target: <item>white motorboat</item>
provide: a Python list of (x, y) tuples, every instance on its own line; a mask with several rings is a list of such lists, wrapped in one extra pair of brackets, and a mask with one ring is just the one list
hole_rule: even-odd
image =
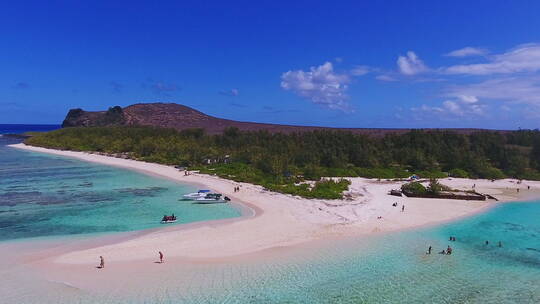
[(193, 199), (202, 198), (206, 196), (206, 195), (210, 193), (210, 190), (199, 190), (198, 192), (186, 194), (182, 196), (186, 199)]
[(231, 200), (227, 197), (222, 197), (222, 194), (214, 193), (209, 193), (204, 196), (205, 197), (200, 197), (195, 199), (196, 203), (202, 204), (221, 203), (225, 203)]

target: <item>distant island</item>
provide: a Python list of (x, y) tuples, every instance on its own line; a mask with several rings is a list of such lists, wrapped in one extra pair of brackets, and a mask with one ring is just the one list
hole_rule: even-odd
[[(270, 190), (313, 198), (339, 199), (348, 187), (348, 181), (339, 177), (362, 177), (392, 179), (406, 178), (414, 174), (422, 178), (466, 177), (473, 178), (498, 179), (509, 177), (532, 180), (540, 180), (540, 132), (536, 130), (498, 131), (465, 129), (443, 130), (407, 130), (339, 129), (274, 125), (231, 121), (209, 116), (185, 106), (159, 103), (133, 105), (125, 108), (113, 107), (103, 112), (86, 112), (79, 109), (70, 111), (63, 124), (63, 129), (36, 135), (26, 140), (29, 145), (56, 149), (105, 153), (114, 156), (183, 167), (229, 179), (261, 185)], [(320, 179), (323, 177), (337, 177), (334, 179)]]

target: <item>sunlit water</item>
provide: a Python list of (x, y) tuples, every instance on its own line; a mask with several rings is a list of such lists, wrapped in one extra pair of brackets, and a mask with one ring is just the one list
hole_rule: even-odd
[[(263, 254), (265, 258), (248, 259), (240, 261), (205, 264), (166, 264), (167, 270), (160, 275), (136, 276), (127, 278), (116, 288), (104, 288), (103, 292), (90, 292), (69, 286), (67, 282), (53, 282), (26, 275), (24, 267), (2, 272), (1, 302), (42, 303), (540, 303), (540, 202), (502, 204), (483, 214), (441, 226), (368, 237), (349, 238), (344, 240), (322, 242), (296, 248), (279, 250)], [(148, 189), (167, 182), (139, 176), (129, 183), (139, 186), (126, 188), (145, 189), (139, 199), (153, 201), (155, 197), (145, 196), (147, 191), (158, 196), (173, 190), (153, 191)], [(115, 182), (101, 171), (116, 170), (75, 162), (78, 168), (94, 168), (100, 177), (93, 180), (92, 187), (102, 187), (97, 179), (108, 179), (107, 184)], [(455, 250), (452, 255), (436, 254), (449, 245)], [(95, 208), (106, 208), (107, 202), (91, 202)], [(124, 195), (138, 197), (131, 190), (117, 195), (121, 201)], [(122, 188), (115, 185), (107, 190), (115, 193)], [(129, 229), (144, 228), (145, 224), (137, 223)], [(429, 244), (434, 248), (431, 255), (425, 254)], [(130, 199), (126, 199), (124, 203), (135, 208)], [(88, 209), (89, 217), (100, 217)], [(457, 242), (448, 241), (449, 236), (456, 236)], [(92, 227), (103, 227), (93, 222)], [(62, 163), (70, 161), (61, 158)]]
[(199, 221), (236, 217), (240, 215), (239, 211), (226, 204), (199, 205), (189, 201), (179, 201), (183, 194), (196, 191), (195, 187), (145, 175), (132, 171), (84, 162), (69, 158), (19, 150), (6, 146), (20, 140), (0, 136), (0, 241), (30, 237), (127, 231), (158, 227), (164, 214), (175, 214), (179, 219), (177, 223), (187, 223)]
[[(152, 298), (161, 303), (540, 303), (540, 203), (518, 203), (499, 206), (485, 214), (440, 227), (367, 238), (355, 238), (292, 250), (289, 254), (276, 254), (264, 260), (191, 267), (174, 275), (169, 274), (166, 278), (155, 278), (153, 287), (139, 290), (128, 299), (132, 302), (143, 303)], [(443, 255), (436, 253), (450, 245), (454, 250), (453, 255)], [(116, 300), (131, 293), (127, 291), (121, 295), (107, 295)], [(434, 248), (431, 256), (425, 253), (430, 244)], [(458, 237), (456, 242), (447, 241), (450, 235)], [(489, 245), (485, 245), (485, 240), (490, 240)], [(500, 240), (503, 247), (497, 247)]]

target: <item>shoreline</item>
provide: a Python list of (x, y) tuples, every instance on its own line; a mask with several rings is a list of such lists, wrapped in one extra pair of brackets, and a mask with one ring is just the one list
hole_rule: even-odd
[[(350, 192), (356, 197), (352, 201), (306, 199), (263, 190), (261, 186), (236, 182), (208, 175), (196, 174), (185, 176), (174, 167), (82, 152), (62, 151), (17, 144), (10, 147), (62, 156), (138, 171), (142, 173), (211, 189), (230, 197), (239, 206), (242, 215), (238, 218), (200, 222), (135, 232), (117, 242), (102, 243), (99, 237), (83, 246), (71, 248), (68, 252), (50, 254), (42, 261), (45, 267), (95, 264), (96, 256), (103, 255), (113, 262), (130, 262), (155, 258), (156, 247), (166, 252), (167, 257), (187, 261), (204, 261), (228, 259), (262, 252), (276, 248), (288, 247), (326, 238), (344, 237), (407, 230), (443, 224), (481, 213), (502, 202), (539, 198), (540, 183), (524, 181), (522, 187), (531, 186), (531, 191), (511, 192), (517, 186), (515, 180), (502, 180), (496, 181), (461, 179), (440, 179), (444, 184), (456, 189), (468, 189), (473, 182), (479, 192), (495, 195), (501, 201), (469, 201), (438, 199), (424, 199), (388, 196), (388, 189), (398, 188), (402, 182), (377, 181), (363, 178), (351, 178)], [(405, 213), (390, 205), (394, 201), (399, 202), (399, 206), (406, 205)], [(242, 191), (235, 193), (230, 190), (239, 185)]]

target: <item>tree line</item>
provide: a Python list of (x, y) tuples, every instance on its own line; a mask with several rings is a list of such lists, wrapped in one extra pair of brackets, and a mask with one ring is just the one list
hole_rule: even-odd
[(33, 136), (27, 140), (27, 144), (51, 148), (82, 151), (95, 151), (109, 153), (124, 153), (133, 158), (152, 162), (196, 168), (232, 179), (253, 182), (271, 187), (295, 184), (303, 180), (318, 180), (323, 176), (343, 177), (348, 176), (360, 176), (378, 178), (400, 178), (416, 174), (422, 177), (443, 177), (448, 176), (495, 179), (507, 177), (540, 180), (540, 130), (523, 130), (502, 132), (484, 131), (467, 134), (441, 130), (415, 130), (402, 134), (391, 134), (378, 138), (337, 130), (320, 130), (308, 132), (287, 134), (262, 131), (241, 131), (235, 128), (228, 128), (220, 135), (208, 135), (201, 129), (178, 130), (152, 127), (116, 127), (66, 128)]

